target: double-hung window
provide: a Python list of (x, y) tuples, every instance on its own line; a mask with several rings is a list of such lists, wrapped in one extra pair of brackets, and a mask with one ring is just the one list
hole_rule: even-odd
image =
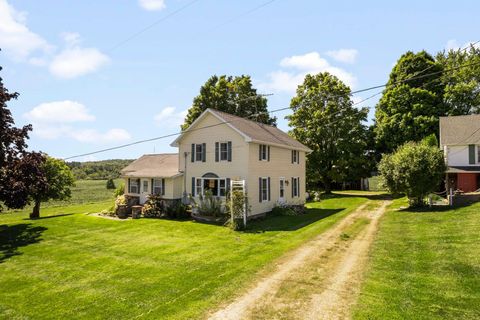
[(220, 148), (220, 161), (227, 161), (228, 159), (228, 143), (226, 142), (222, 142), (219, 144)]
[(201, 144), (196, 144), (195, 147), (195, 161), (202, 161), (203, 159), (203, 145)]
[(226, 180), (224, 179), (220, 179), (219, 182), (219, 196), (223, 196), (222, 197), (226, 195), (226, 188), (227, 190), (226, 184)]
[(269, 146), (265, 145), (259, 145), (259, 160), (262, 161), (269, 161), (269, 152), (270, 154)]
[(202, 183), (202, 179), (196, 179), (195, 189), (195, 193), (198, 197), (198, 195), (202, 195), (203, 193)]
[(129, 179), (129, 193), (138, 194), (139, 192), (139, 180), (137, 179)]
[(270, 201), (270, 178), (266, 177), (260, 177), (259, 180), (259, 201), (262, 202), (266, 201)]
[(153, 182), (153, 194), (157, 194), (158, 195), (163, 194), (163, 192), (162, 179), (154, 179)]
[(291, 156), (291, 163), (299, 164), (299, 159), (300, 155), (298, 150), (292, 150), (291, 153), (292, 153)]
[(299, 177), (292, 177), (292, 197), (299, 197), (300, 195), (300, 186)]

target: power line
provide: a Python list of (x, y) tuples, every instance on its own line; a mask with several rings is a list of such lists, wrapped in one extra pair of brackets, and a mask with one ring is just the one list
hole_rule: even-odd
[[(68, 157), (63, 159), (66, 160), (96, 154), (119, 149), (143, 143), (162, 139), (179, 135), (183, 133), (184, 131), (179, 132), (161, 136), (148, 139), (141, 140), (126, 144), (114, 147), (102, 149), (97, 151), (82, 154)], [(433, 75), (439, 74), (439, 72), (435, 72), (419, 76), (410, 78), (399, 81), (391, 85), (395, 85), (416, 79), (423, 78)], [(383, 85), (375, 86), (351, 92), (351, 95), (355, 94), (359, 92), (363, 92), (372, 90), (387, 86), (388, 84)], [(467, 64), (448, 69), (445, 69), (441, 72), (452, 71), (462, 68), (480, 64), (480, 61), (475, 63)], [(211, 125), (204, 127), (196, 128), (188, 131), (195, 131), (212, 127), (232, 122), (233, 121), (225, 121), (217, 124)], [(290, 107), (283, 107), (267, 112), (267, 114), (272, 113), (278, 112), (290, 109)], [(262, 112), (253, 114), (244, 118), (257, 117), (266, 114)], [(372, 98), (381, 93), (377, 91), (377, 93), (357, 103), (358, 104), (364, 101)], [(248, 97), (244, 99), (250, 99), (253, 97)]]
[(114, 50), (135, 38), (162, 22), (167, 20), (172, 17), (178, 14), (182, 11), (193, 5), (195, 3), (199, 1), (200, 0), (192, 0), (183, 6), (173, 11), (165, 16), (164, 16), (143, 28), (121, 41), (111, 47), (106, 52), (110, 52)]

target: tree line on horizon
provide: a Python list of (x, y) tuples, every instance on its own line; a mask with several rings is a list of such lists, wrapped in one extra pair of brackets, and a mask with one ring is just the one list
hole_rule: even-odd
[[(467, 50), (453, 50), (439, 52), (434, 56), (424, 51), (416, 53), (409, 51), (401, 56), (390, 73), (388, 82), (375, 109), (374, 123), (369, 127), (366, 123), (369, 107), (356, 108), (352, 98), (352, 89), (335, 76), (326, 72), (306, 76), (289, 103), (293, 113), (287, 117), (291, 129), (289, 134), (313, 150), (307, 156), (307, 185), (309, 190), (323, 188), (327, 193), (331, 192), (333, 183), (357, 180), (369, 176), (377, 167), (383, 156), (401, 149), (410, 157), (427, 145), (420, 142), (433, 134), (438, 140), (439, 116), (475, 114), (480, 112), (480, 50), (471, 45)], [(18, 93), (9, 93), (0, 77), (0, 133), (2, 138), (0, 145), (0, 208), (22, 208), (32, 202), (36, 203), (31, 218), (39, 217), (40, 202), (50, 199), (62, 199), (70, 196), (70, 187), (74, 182), (74, 177), (82, 179), (117, 178), (120, 170), (132, 160), (115, 160), (83, 163), (72, 162), (67, 165), (63, 160), (54, 159), (41, 152), (27, 151), (28, 134), (32, 129), (31, 124), (20, 128), (15, 127), (13, 118), (7, 106), (7, 102), (18, 97)], [(266, 97), (258, 94), (249, 75), (233, 76), (213, 75), (202, 86), (186, 116), (182, 129), (186, 129), (205, 109), (212, 108), (270, 125), (276, 125), (277, 118), (270, 116)], [(397, 158), (390, 158), (381, 168), (398, 163)], [(425, 163), (426, 167), (439, 171), (444, 169), (437, 165)], [(389, 186), (390, 190), (401, 191), (405, 187)], [(410, 143), (408, 147), (400, 148)]]

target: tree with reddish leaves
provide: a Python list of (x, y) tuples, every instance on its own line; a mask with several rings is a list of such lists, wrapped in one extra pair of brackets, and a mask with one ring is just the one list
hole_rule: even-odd
[(27, 125), (20, 128), (15, 127), (13, 116), (7, 106), (7, 102), (18, 97), (18, 92), (11, 93), (5, 88), (1, 76), (0, 79), (0, 212), (3, 206), (14, 209), (19, 209), (25, 207), (30, 201), (32, 194), (44, 187), (46, 181), (42, 166), (45, 160), (45, 156), (41, 153), (35, 152), (28, 152), (26, 141), (29, 137), (28, 134), (32, 129), (32, 125)]

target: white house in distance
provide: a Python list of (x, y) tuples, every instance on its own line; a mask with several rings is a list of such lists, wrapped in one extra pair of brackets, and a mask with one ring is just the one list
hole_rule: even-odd
[(145, 202), (149, 194), (156, 193), (163, 195), (165, 199), (181, 199), (184, 193), (197, 197), (209, 188), (216, 196), (223, 197), (227, 194), (231, 180), (244, 180), (251, 208), (250, 216), (260, 215), (270, 211), (277, 202), (296, 204), (305, 203), (305, 155), (311, 150), (278, 128), (208, 108), (176, 139), (170, 145), (178, 148), (179, 154), (155, 154), (142, 156), (121, 171), (123, 177), (126, 181), (126, 194), (139, 197), (141, 205)]
[(447, 190), (453, 189), (454, 190), (458, 189), (467, 192), (472, 192), (480, 189), (480, 115), (467, 115), (461, 116), (440, 117), (440, 146), (444, 152), (446, 162), (447, 166), (446, 179)]

